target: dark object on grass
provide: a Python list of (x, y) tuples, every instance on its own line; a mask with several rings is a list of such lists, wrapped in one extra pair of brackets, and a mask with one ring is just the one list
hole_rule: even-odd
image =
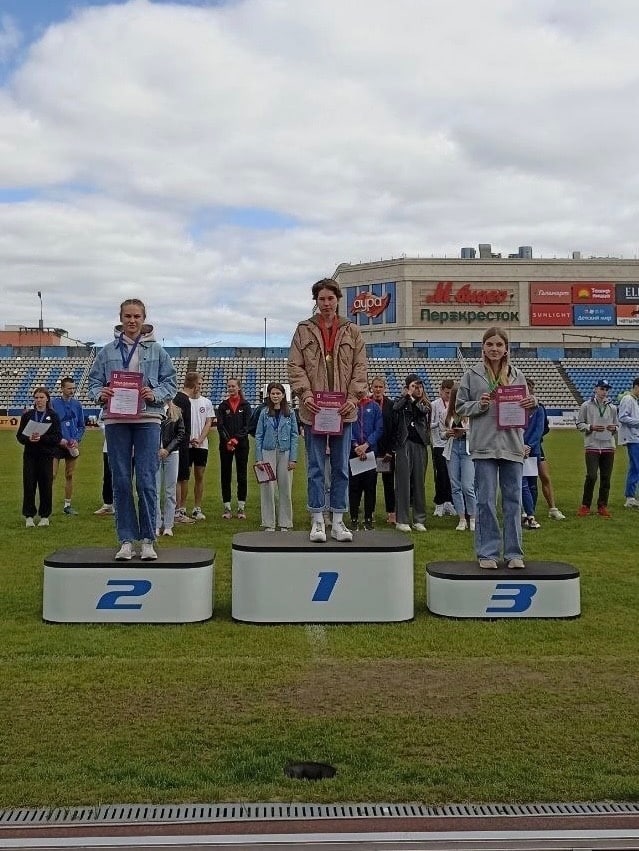
[(289, 763), (285, 766), (284, 771), (285, 775), (293, 779), (308, 780), (317, 780), (331, 778), (336, 775), (337, 769), (329, 764), (316, 762), (300, 762), (298, 763)]

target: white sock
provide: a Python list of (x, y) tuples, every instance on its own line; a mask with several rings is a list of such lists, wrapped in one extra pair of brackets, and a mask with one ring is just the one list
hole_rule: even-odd
[(320, 512), (312, 512), (312, 517), (313, 523), (318, 523), (322, 525), (324, 525), (324, 519), (323, 512), (319, 511)]
[(343, 519), (343, 512), (335, 512), (335, 510), (332, 514), (332, 521), (333, 525), (341, 523)]
[(225, 502), (224, 505), (224, 509), (231, 511), (231, 503), (229, 502)]

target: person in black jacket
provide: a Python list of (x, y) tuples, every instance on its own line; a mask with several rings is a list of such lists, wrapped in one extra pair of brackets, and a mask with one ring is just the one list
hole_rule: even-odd
[(228, 397), (217, 407), (217, 427), (219, 434), (220, 470), (222, 498), (224, 509), (222, 518), (228, 520), (232, 518), (231, 503), (231, 488), (233, 459), (235, 459), (237, 486), (237, 519), (246, 520), (247, 474), (249, 451), (248, 431), (251, 418), (251, 407), (244, 397), (241, 388), (241, 381), (237, 378), (230, 378), (227, 383)]
[[(38, 526), (49, 526), (49, 519), (52, 510), (53, 464), (54, 453), (62, 438), (60, 419), (50, 405), (50, 392), (44, 387), (36, 387), (33, 393), (34, 407), (23, 414), (16, 435), (17, 441), (24, 446), (23, 463), (23, 498), (22, 513), (26, 520), (26, 527), (35, 527), (34, 517), (39, 513), (40, 519)], [(39, 509), (36, 508), (36, 489), (39, 494)]]
[[(160, 435), (159, 464), (156, 478), (157, 494), (156, 535), (159, 536), (161, 531), (166, 536), (172, 536), (176, 509), (176, 492), (179, 461), (179, 449), (184, 440), (185, 432), (184, 422), (180, 408), (174, 402), (169, 402), (161, 426)], [(164, 503), (161, 505), (162, 482), (164, 486)]]
[(395, 461), (392, 449), (393, 423), (394, 419), (393, 408), (393, 400), (385, 395), (386, 383), (382, 376), (375, 376), (371, 383), (371, 397), (380, 407), (382, 411), (383, 427), (382, 439), (378, 442), (376, 455), (378, 459), (389, 465), (389, 469), (381, 474), (388, 524), (394, 525), (396, 521), (395, 509), (396, 505), (395, 488)]
[(417, 374), (410, 374), (406, 377), (404, 393), (394, 403), (395, 420), (393, 434), (393, 448), (395, 452), (396, 496), (396, 530), (410, 532), (409, 517), (412, 504), (413, 530), (425, 533), (426, 508), (425, 503), (425, 476), (428, 458), (427, 449), (429, 442), (431, 405), (423, 386), (423, 382)]

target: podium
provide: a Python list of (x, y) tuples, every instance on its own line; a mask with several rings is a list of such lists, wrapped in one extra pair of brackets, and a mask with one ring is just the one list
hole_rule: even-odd
[(311, 543), (307, 532), (248, 532), (235, 535), (232, 544), (232, 615), (235, 620), (254, 623), (328, 623), (408, 621), (414, 617), (413, 543), (404, 535), (394, 531), (379, 531), (355, 532), (352, 542), (339, 543), (330, 539), (330, 529), (326, 543)]
[(454, 618), (573, 618), (580, 615), (580, 583), (578, 570), (569, 564), (549, 562), (527, 562), (524, 570), (513, 570), (501, 567), (497, 570), (480, 569), (476, 562), (437, 562), (426, 565), (426, 583), (427, 607), (433, 614)]
[(129, 561), (114, 561), (116, 548), (95, 548), (66, 549), (57, 551), (44, 559), (43, 620), (58, 623), (186, 623), (204, 621), (213, 615), (215, 551), (202, 548), (181, 548), (159, 549), (157, 561), (141, 561), (138, 557)]

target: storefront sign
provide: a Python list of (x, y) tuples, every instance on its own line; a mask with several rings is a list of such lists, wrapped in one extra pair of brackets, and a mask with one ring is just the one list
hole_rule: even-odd
[(616, 309), (616, 324), (619, 326), (639, 326), (639, 304), (619, 304)]
[(506, 304), (513, 298), (514, 290), (500, 287), (490, 288), (490, 285), (481, 287), (474, 286), (469, 283), (463, 283), (440, 281), (435, 284), (434, 289), (430, 291), (423, 290), (422, 304), (447, 305), (451, 304), (462, 305), (473, 305), (480, 306)]
[(614, 304), (615, 300), (615, 285), (611, 283), (590, 282), (586, 283), (573, 284), (572, 289), (572, 296), (573, 304)]
[(624, 282), (616, 284), (616, 304), (639, 304), (639, 282)]
[(615, 307), (604, 305), (574, 305), (573, 310), (574, 326), (611, 326), (615, 325)]
[(571, 283), (562, 284), (553, 282), (530, 283), (530, 300), (531, 304), (539, 304), (544, 305), (564, 303), (569, 305), (572, 301), (572, 294)]
[(572, 308), (570, 305), (548, 304), (533, 304), (530, 309), (530, 322), (531, 326), (572, 326)]
[(391, 298), (390, 292), (383, 296), (375, 295), (368, 291), (358, 293), (354, 300), (350, 312), (353, 315), (361, 313), (370, 318), (376, 318), (382, 314), (390, 304)]
[(421, 309), (420, 314), (421, 320), (426, 323), (438, 324), (457, 323), (471, 324), (475, 322), (495, 323), (502, 324), (519, 323), (519, 312), (504, 310), (484, 311), (466, 310), (462, 311), (454, 310), (439, 310)]

